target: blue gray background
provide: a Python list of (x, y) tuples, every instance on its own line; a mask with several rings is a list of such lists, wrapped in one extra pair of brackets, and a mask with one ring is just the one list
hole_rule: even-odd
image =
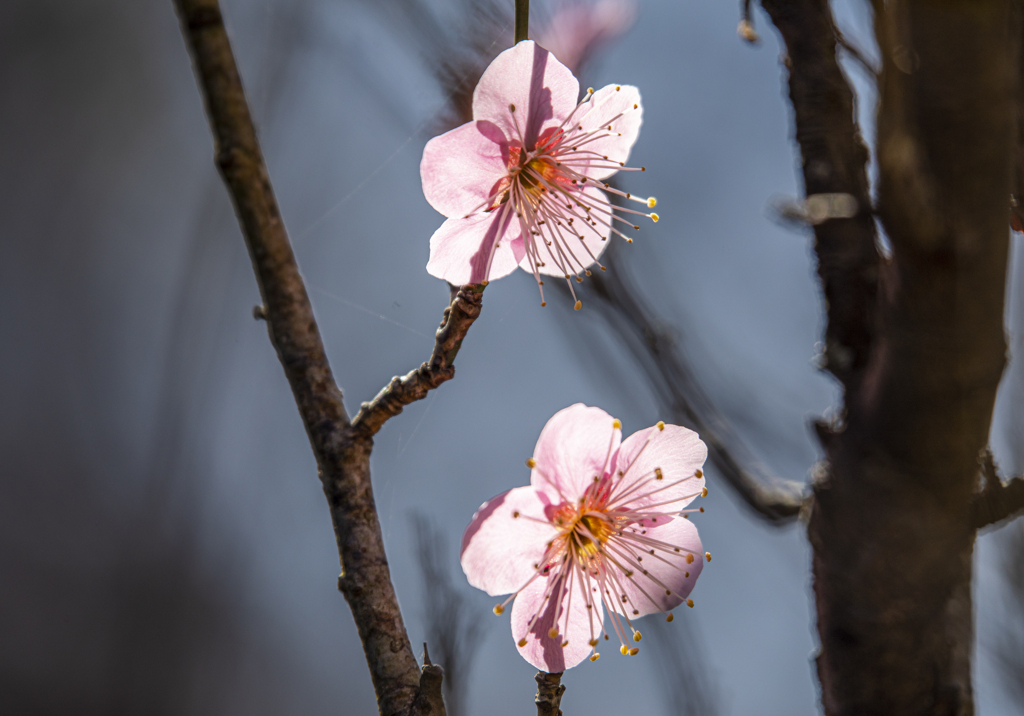
[[(339, 559), (312, 455), (264, 325), (250, 318), (259, 295), (226, 193), (214, 171), (210, 134), (171, 0), (6, 0), (0, 11), (0, 493), (0, 686), (24, 713), (283, 713), (375, 713), (373, 693), (350, 613), (336, 588)], [(648, 170), (622, 179), (624, 189), (658, 196), (662, 221), (625, 249), (648, 296), (672, 319), (707, 391), (761, 459), (783, 476), (803, 480), (820, 453), (806, 422), (835, 408), (836, 387), (813, 366), (823, 313), (808, 236), (775, 224), (766, 210), (774, 197), (801, 193), (777, 35), (759, 15), (763, 44), (753, 49), (737, 39), (738, 2), (715, 0), (643, 0), (636, 25), (592, 66), (591, 84), (635, 83), (644, 95), (645, 123), (632, 158)], [(425, 359), (448, 294), (446, 285), (425, 273), (428, 238), (442, 220), (422, 198), (417, 165), (446, 97), (387, 5), (325, 0), (223, 0), (223, 5), (276, 190), (349, 410)], [(414, 645), (424, 640), (428, 618), (417, 561), (413, 513), (426, 515), (448, 539), (448, 564), (470, 607), (485, 616), (469, 687), (468, 714), (523, 714), (532, 710), (533, 670), (516, 654), (506, 619), (489, 615), (493, 600), (462, 583), (455, 548), (474, 509), (490, 496), (529, 480), (524, 462), (547, 418), (574, 401), (600, 406), (621, 419), (627, 434), (659, 420), (650, 390), (621, 347), (599, 333), (586, 342), (566, 325), (577, 318), (568, 299), (541, 308), (533, 279), (521, 271), (488, 287), (483, 313), (459, 354), (457, 378), (389, 422), (375, 441), (374, 487), (395, 583)], [(800, 525), (774, 530), (750, 515), (711, 470), (699, 533), (714, 557), (692, 595), (698, 606), (678, 613), (696, 660), (686, 665), (706, 686), (721, 715), (817, 713), (808, 547)], [(611, 654), (566, 673), (565, 713), (670, 713), (654, 648), (632, 659)], [(1002, 534), (979, 539), (976, 597), (979, 639), (975, 667), (980, 715), (1020, 713), (994, 668), (990, 643), (1006, 629), (1000, 568)], [(993, 438), (1006, 471), (1024, 469), (1012, 439), (1020, 380), (1011, 371), (1001, 396)], [(859, 2), (839, 2), (836, 11), (847, 33), (870, 48), (870, 19)], [(860, 69), (850, 66), (869, 133), (874, 99)], [(1019, 284), (1011, 283), (1009, 326), (1019, 317)]]

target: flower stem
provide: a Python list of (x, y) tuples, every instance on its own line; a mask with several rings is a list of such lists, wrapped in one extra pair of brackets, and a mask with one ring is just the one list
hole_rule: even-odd
[(528, 38), (529, 10), (529, 0), (515, 0), (515, 30), (514, 43), (516, 44)]

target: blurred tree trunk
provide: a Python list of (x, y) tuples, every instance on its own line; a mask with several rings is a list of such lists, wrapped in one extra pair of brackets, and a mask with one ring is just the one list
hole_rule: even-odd
[(844, 420), (819, 430), (828, 455), (825, 475), (816, 483), (809, 526), (820, 645), (817, 666), (825, 714), (961, 715), (974, 713), (970, 663), (973, 648), (972, 563), (977, 526), (971, 507), (979, 484), (979, 457), (987, 445), (996, 391), (1007, 359), (1003, 323), (1012, 168), (1016, 145), (1015, 102), (1020, 21), (1014, 0), (892, 0), (875, 2), (875, 29), (884, 64), (880, 75), (877, 146), (879, 177), (877, 213), (892, 245), (891, 258), (878, 253), (864, 170), (867, 158), (853, 118), (852, 93), (835, 60), (836, 37), (827, 0), (763, 1), (786, 43), (790, 85), (807, 195), (839, 191), (857, 198), (861, 210), (855, 218), (827, 220), (815, 227), (816, 248), (828, 311), (826, 365), (846, 389)]

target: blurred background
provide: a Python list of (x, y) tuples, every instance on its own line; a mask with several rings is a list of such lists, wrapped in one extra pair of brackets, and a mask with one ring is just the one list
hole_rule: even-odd
[[(0, 710), (13, 714), (374, 714), (373, 690), (351, 616), (335, 586), (340, 564), (309, 444), (264, 326), (250, 316), (259, 296), (236, 221), (212, 160), (212, 141), (171, 0), (5, 0), (0, 7)], [(777, 37), (761, 14), (755, 17), (763, 42), (754, 48), (737, 39), (738, 3), (668, 0), (604, 3), (602, 25), (560, 24), (559, 4), (534, 0), (533, 36), (578, 54), (584, 84), (635, 83), (644, 95), (646, 121), (631, 162), (649, 170), (621, 179), (623, 189), (658, 196), (662, 221), (615, 250), (610, 269), (629, 276), (660, 316), (704, 390), (750, 451), (776, 474), (802, 481), (821, 454), (807, 422), (835, 409), (836, 386), (814, 366), (823, 312), (807, 233), (774, 223), (769, 206), (801, 192)], [(425, 272), (429, 236), (442, 221), (421, 196), (418, 167), (424, 142), (456, 120), (484, 62), (511, 43), (511, 2), (479, 5), (469, 0), (221, 0), (272, 177), (349, 410), (428, 357), (449, 290)], [(516, 654), (507, 619), (491, 616), (492, 599), (466, 586), (456, 555), (461, 534), (479, 503), (529, 479), (523, 463), (548, 417), (574, 401), (600, 406), (623, 420), (625, 434), (663, 420), (663, 397), (635, 361), (631, 346), (599, 319), (584, 283), (582, 313), (555, 295), (543, 310), (532, 278), (521, 271), (488, 287), (483, 313), (460, 352), (457, 378), (389, 422), (376, 439), (373, 482), (394, 579), (414, 645), (429, 639), (432, 656), (450, 670), (452, 715), (531, 713), (535, 672)], [(671, 624), (640, 624), (650, 636), (637, 659), (609, 657), (566, 673), (565, 713), (730, 714), (817, 714), (808, 548), (800, 524), (774, 529), (752, 514), (711, 469), (700, 536), (714, 557), (692, 595), (697, 605)], [(1024, 711), (1024, 524), (984, 534), (977, 543), (977, 712), (993, 716)], [(1020, 436), (1024, 376), (1015, 360), (1002, 386), (992, 443), (1005, 474), (1024, 470)], [(839, 25), (871, 55), (870, 18), (860, 2), (836, 2)], [(863, 70), (850, 63), (866, 134), (871, 135), (874, 95)], [(1009, 289), (1011, 349), (1021, 350), (1022, 295), (1019, 279)], [(1024, 270), (1015, 245), (1013, 275)]]

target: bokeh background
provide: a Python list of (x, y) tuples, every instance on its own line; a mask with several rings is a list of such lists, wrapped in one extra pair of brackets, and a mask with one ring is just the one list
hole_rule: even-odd
[[(171, 0), (3, 0), (0, 17), (0, 710), (13, 714), (374, 714), (373, 692), (350, 613), (335, 584), (340, 565), (311, 452), (265, 328), (250, 316), (259, 294), (226, 192), (214, 170), (210, 134)], [(617, 253), (613, 270), (628, 271), (667, 320), (706, 391), (755, 455), (780, 476), (803, 480), (820, 454), (807, 421), (835, 409), (835, 385), (814, 366), (823, 310), (807, 233), (773, 221), (771, 207), (801, 192), (778, 42), (766, 19), (756, 17), (763, 42), (753, 49), (737, 39), (738, 2), (641, 0), (634, 23), (588, 63), (584, 83), (635, 83), (644, 95), (646, 121), (632, 159), (649, 170), (621, 179), (624, 189), (658, 196), (662, 221)], [(493, 54), (509, 44), (512, 30), (500, 13), (478, 21), (462, 0), (222, 0), (275, 186), (349, 410), (428, 357), (448, 288), (425, 272), (428, 238), (442, 220), (422, 197), (417, 167), (424, 142), (443, 126), (468, 48)], [(483, 313), (460, 352), (457, 378), (389, 422), (375, 441), (374, 486), (395, 583), (413, 642), (451, 638), (461, 698), (452, 715), (530, 713), (534, 671), (516, 654), (506, 619), (490, 615), (493, 600), (465, 585), (456, 554), (462, 530), (481, 501), (529, 479), (524, 462), (547, 418), (572, 402), (599, 405), (623, 420), (626, 434), (656, 422), (658, 397), (615, 336), (556, 297), (542, 310), (532, 278), (521, 272), (489, 286)], [(565, 713), (816, 714), (808, 548), (800, 524), (778, 529), (762, 524), (709, 469), (710, 495), (697, 524), (713, 559), (693, 594), (697, 606), (670, 625), (640, 623), (651, 636), (636, 659), (611, 654), (566, 673)], [(982, 536), (977, 544), (977, 712), (993, 716), (1024, 711), (1024, 528), (1018, 524)], [(993, 439), (1004, 472), (1024, 470), (1019, 437), (1024, 383), (1015, 360), (1002, 387)], [(860, 1), (835, 4), (842, 28), (871, 54), (870, 18)], [(1021, 252), (1015, 247), (1007, 320), (1013, 349), (1021, 349)], [(847, 65), (861, 95), (859, 111), (869, 136), (874, 98), (863, 70)], [(450, 63), (447, 82), (438, 82), (438, 62)], [(533, 0), (538, 24), (550, 7)]]

